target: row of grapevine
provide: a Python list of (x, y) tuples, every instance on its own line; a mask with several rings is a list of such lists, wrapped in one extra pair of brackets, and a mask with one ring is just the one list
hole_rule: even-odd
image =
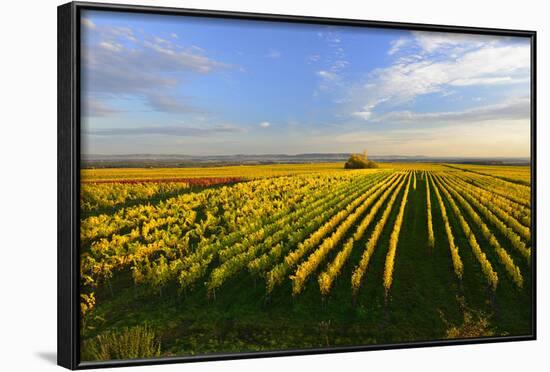
[(460, 225), (465, 235), (466, 236), (474, 254), (481, 267), (490, 288), (494, 291), (496, 290), (498, 282), (498, 276), (494, 269), (479, 245), (473, 232), (453, 198), (449, 193), (439, 182), (438, 178), (436, 176), (436, 181), (447, 200), (459, 222)]
[(113, 209), (126, 203), (170, 197), (185, 191), (189, 188), (189, 184), (184, 182), (152, 183), (143, 182), (134, 184), (115, 183), (97, 184), (82, 184), (80, 190), (81, 194), (80, 207), (83, 214), (95, 212), (105, 209)]
[[(320, 273), (315, 279), (323, 296), (329, 295), (336, 281), (368, 229), (375, 225), (351, 274), (352, 293), (356, 295), (364, 279), (374, 251), (379, 244), (384, 226), (392, 229), (384, 263), (383, 285), (386, 299), (391, 291), (399, 242), (403, 239), (403, 222), (411, 189), (416, 190), (417, 182), (426, 182), (427, 234), (429, 247), (433, 249), (436, 242), (434, 218), (434, 209), (441, 210), (441, 221), (448, 241), (454, 272), (458, 278), (462, 278), (464, 269), (450, 220), (456, 216), (456, 229), (463, 231), (490, 288), (495, 291), (500, 280), (496, 270), (502, 265), (517, 287), (523, 287), (523, 274), (499, 240), (517, 251), (529, 261), (531, 255), (530, 204), (523, 186), (507, 188), (506, 181), (489, 176), (454, 170), (441, 172), (435, 164), (428, 170), (412, 166), (403, 171), (387, 170), (365, 170), (269, 178), (176, 195), (185, 190), (156, 187), (140, 189), (140, 185), (128, 184), (129, 191), (113, 191), (113, 214), (83, 217), (81, 233), (81, 265), (82, 311), (89, 312), (95, 305), (96, 296), (104, 295), (97, 287), (118, 283), (119, 275), (130, 272), (138, 293), (144, 288), (162, 293), (168, 283), (179, 284), (180, 289), (186, 291), (203, 282), (210, 294), (236, 276), (244, 273), (265, 279), (268, 294), (277, 286), (290, 278), (293, 295), (301, 293), (313, 275)], [(118, 208), (119, 202), (138, 200), (140, 193), (152, 193), (153, 199), (158, 191), (175, 194), (163, 201)], [(387, 226), (392, 211), (398, 213), (392, 226)], [(483, 251), (480, 239), (487, 241), (491, 251)], [(107, 191), (97, 197), (109, 201)], [(491, 263), (488, 257), (498, 257), (499, 263)], [(398, 211), (393, 207), (402, 195)]]
[[(374, 192), (387, 187), (386, 183), (381, 183), (364, 194), (338, 213), (305, 240), (299, 243), (297, 247), (291, 252), (285, 256), (283, 262), (274, 267), (271, 271), (267, 273), (267, 289), (268, 293), (272, 291), (274, 287), (282, 282), (293, 267), (297, 265), (300, 259), (319, 244), (325, 236), (335, 229), (338, 225), (348, 217), (353, 211), (357, 207)], [(395, 178), (392, 178), (391, 182), (395, 182)]]
[[(179, 267), (179, 283), (182, 288), (188, 287), (194, 283), (205, 274), (210, 263), (216, 255), (228, 248), (234, 250), (237, 242), (227, 241), (220, 241), (200, 247), (191, 255), (182, 259), (182, 266)], [(231, 260), (229, 264), (216, 272), (208, 285), (211, 290), (222, 284), (229, 277), (233, 275), (241, 264)], [(386, 183), (384, 182), (379, 182), (381, 175), (377, 175), (367, 179), (364, 185), (360, 190), (367, 190), (364, 193), (358, 192), (353, 196), (361, 195), (351, 202), (352, 198), (344, 199), (349, 203), (348, 207), (356, 205), (371, 192)], [(258, 239), (254, 237), (250, 240), (249, 246)], [(321, 204), (323, 210), (327, 208), (327, 204)], [(278, 225), (274, 222), (273, 229), (276, 229)], [(262, 236), (265, 229), (259, 229)], [(241, 247), (237, 245), (240, 252)], [(187, 270), (187, 268), (192, 268), (192, 270)], [(223, 273), (227, 270), (227, 274)]]
[[(511, 245), (523, 255), (528, 262), (530, 262), (531, 252), (530, 248), (523, 242), (518, 234), (517, 234), (496, 216), (491, 210), (481, 203), (474, 197), (468, 192), (464, 190), (458, 189), (466, 200), (467, 200), (488, 220), (510, 241)], [(455, 185), (450, 185), (451, 188), (457, 189)]]
[(426, 201), (427, 213), (427, 221), (428, 241), (428, 245), (430, 248), (434, 248), (435, 244), (435, 240), (433, 228), (433, 221), (431, 201), (430, 188), (430, 184), (428, 181), (427, 177), (425, 177), (426, 183), (426, 197), (427, 203)]
[[(218, 240), (220, 236), (236, 241), (242, 236), (261, 228), (261, 224), (286, 216), (291, 209), (301, 205), (307, 206), (313, 204), (316, 199), (328, 196), (327, 189), (350, 188), (367, 183), (376, 184), (379, 179), (387, 176), (387, 172), (370, 173), (352, 174), (341, 176), (280, 178), (271, 180), (265, 180), (178, 196), (161, 203), (157, 206), (143, 205), (123, 209), (105, 219), (101, 216), (88, 218), (84, 221), (94, 220), (105, 227), (113, 226), (110, 239), (100, 238), (92, 243), (90, 248), (84, 248), (81, 260), (81, 265), (83, 292), (88, 293), (104, 281), (108, 282), (115, 272), (126, 267), (130, 267), (135, 283), (148, 283), (153, 287), (158, 284), (154, 274), (161, 271), (163, 277), (176, 278), (185, 270), (185, 276), (180, 278), (180, 284), (185, 285), (188, 278), (201, 277), (214, 255), (199, 256), (189, 265), (185, 265), (184, 260), (206, 246), (210, 246)], [(249, 219), (252, 223), (243, 223), (239, 216), (252, 215), (256, 216)], [(202, 220), (197, 220), (196, 208), (204, 208)], [(231, 221), (239, 222), (240, 231), (231, 227)], [(235, 231), (228, 234), (219, 234), (222, 228)], [(116, 231), (124, 230), (130, 230), (125, 234), (117, 235)], [(220, 207), (230, 213), (219, 214)], [(255, 197), (241, 197), (242, 194)]]
[(514, 209), (507, 204), (498, 199), (493, 198), (491, 193), (473, 189), (471, 185), (456, 180), (452, 176), (449, 181), (466, 192), (473, 197), (479, 202), (485, 206), (499, 218), (523, 238), (528, 242), (531, 238), (530, 230), (529, 227), (523, 225), (507, 211)]
[(280, 230), (283, 226), (296, 223), (297, 220), (309, 214), (320, 206), (324, 205), (326, 207), (346, 198), (349, 197), (351, 191), (355, 189), (355, 194), (360, 194), (358, 189), (365, 190), (375, 186), (389, 174), (381, 173), (370, 177), (365, 177), (363, 181), (358, 183), (354, 184), (354, 188), (348, 187), (344, 187), (331, 193), (323, 195), (313, 202), (310, 198), (305, 198), (304, 203), (300, 203), (293, 211), (291, 210), (279, 219), (268, 224), (264, 225), (257, 230), (258, 235), (252, 238), (250, 233), (245, 235), (237, 242), (234, 241), (221, 247), (219, 254), (220, 260), (224, 262), (230, 259), (234, 256), (244, 252), (248, 249), (253, 246), (253, 243), (260, 241), (270, 236)]
[(521, 221), (526, 226), (531, 226), (531, 208), (519, 202), (515, 201), (511, 197), (512, 193), (508, 192), (499, 192), (493, 188), (489, 187), (484, 187), (472, 177), (466, 177), (463, 175), (454, 178), (458, 181), (473, 188), (477, 192), (479, 192), (487, 196), (488, 198), (497, 202), (501, 208), (504, 208), (517, 219)]
[(332, 287), (334, 281), (340, 273), (353, 248), (355, 240), (351, 237), (343, 245), (342, 249), (338, 253), (334, 260), (328, 265), (327, 269), (318, 276), (318, 283), (321, 294), (325, 296), (329, 294)]
[[(85, 245), (101, 238), (109, 238), (112, 234), (141, 227), (144, 223), (149, 222), (153, 219), (160, 219), (188, 213), (188, 211), (200, 209), (218, 216), (218, 211), (224, 207), (223, 219), (227, 229), (234, 229), (240, 226), (241, 219), (245, 218), (251, 214), (263, 216), (262, 212), (266, 212), (270, 216), (274, 216), (274, 211), (280, 212), (280, 216), (285, 214), (285, 208), (303, 198), (312, 187), (321, 188), (325, 186), (330, 189), (331, 177), (324, 178), (288, 177), (277, 179), (276, 184), (271, 180), (263, 180), (222, 187), (217, 189), (207, 189), (200, 192), (182, 194), (166, 200), (155, 205), (145, 204), (124, 208), (110, 215), (93, 216), (85, 219), (81, 222), (81, 239)], [(256, 195), (256, 198), (246, 198), (252, 194)]]
[(292, 282), (293, 294), (296, 295), (300, 293), (304, 288), (305, 283), (308, 278), (324, 260), (328, 253), (334, 249), (339, 243), (346, 233), (367, 209), (385, 190), (384, 189), (380, 189), (368, 198), (343, 221), (330, 236), (323, 240), (323, 241), (313, 253), (309, 255), (307, 259), (298, 266), (294, 274), (290, 278)]
[[(250, 261), (247, 266), (252, 275), (258, 276), (267, 277), (269, 272), (276, 268), (276, 266), (281, 264), (282, 257), (288, 253), (290, 249), (296, 247), (299, 243), (304, 241), (309, 237), (338, 212), (344, 208), (362, 192), (360, 189), (355, 192), (351, 192), (346, 199), (337, 204), (327, 206), (331, 208), (322, 209), (316, 212), (310, 219), (304, 220), (302, 225), (290, 225), (285, 227), (281, 234), (277, 234), (277, 238), (272, 243), (267, 245), (268, 251)], [(387, 182), (391, 182), (397, 175), (393, 175)], [(284, 244), (280, 242), (283, 238), (285, 240)]]
[(358, 265), (355, 267), (351, 277), (352, 294), (356, 295), (360, 287), (367, 270), (370, 260), (373, 254), (383, 230), (388, 220), (394, 204), (402, 188), (405, 183), (405, 179), (402, 179), (386, 206), (382, 215), (375, 226), (373, 231), (367, 242)]
[[(344, 188), (342, 195), (334, 194), (327, 195), (327, 200), (323, 199), (321, 203), (314, 203), (289, 215), (289, 218), (280, 220), (277, 224), (269, 228), (260, 229), (264, 236), (262, 240), (256, 239), (249, 239), (249, 243), (246, 248), (238, 254), (232, 255), (228, 260), (222, 260), (222, 264), (215, 268), (212, 272), (207, 285), (210, 291), (216, 289), (242, 269), (247, 266), (251, 260), (257, 258), (257, 254), (262, 254), (274, 245), (278, 245), (281, 240), (287, 237), (296, 226), (303, 226), (312, 222), (318, 224), (317, 217), (323, 217), (335, 213), (356, 197), (363, 192), (361, 188), (347, 197), (344, 197), (349, 190)], [(226, 250), (233, 249), (228, 247)], [(375, 178), (375, 182), (379, 179)], [(219, 253), (226, 252), (224, 250)]]
[(474, 184), (481, 187), (486, 190), (492, 192), (524, 206), (525, 207), (530, 208), (530, 190), (524, 190), (524, 188), (518, 189), (511, 183), (496, 179), (492, 177), (479, 175), (472, 175), (466, 174), (464, 175), (460, 175), (461, 178), (470, 180)]
[(461, 194), (454, 189), (450, 187), (443, 177), (442, 180), (441, 178), (442, 184), (458, 202), (480, 229), (484, 237), (495, 251), (501, 262), (515, 284), (519, 287), (523, 287), (523, 277), (519, 269), (515, 264), (513, 260), (505, 249), (500, 244), (489, 228), (478, 214)]
[(519, 166), (509, 166), (497, 165), (493, 166), (483, 165), (463, 165), (456, 164), (452, 165), (446, 165), (449, 167), (464, 170), (473, 173), (499, 179), (508, 182), (522, 186), (530, 186), (530, 180), (531, 176), (529, 167)]
[(398, 214), (394, 223), (394, 227), (392, 232), (390, 236), (389, 246), (386, 258), (383, 277), (383, 282), (385, 293), (386, 299), (388, 295), (393, 281), (393, 274), (398, 241), (403, 221), (404, 213), (408, 198), (409, 189), (411, 181), (410, 176), (409, 177), (401, 203)]
[(353, 248), (355, 242), (359, 241), (368, 227), (375, 217), (381, 207), (393, 190), (397, 187), (398, 183), (395, 183), (387, 188), (373, 206), (357, 228), (353, 236), (348, 239), (344, 244), (343, 248), (338, 253), (332, 262), (330, 262), (325, 271), (319, 275), (318, 280), (319, 287), (322, 294), (326, 295), (329, 293), (334, 281), (339, 274), (343, 266), (347, 260)]
[(458, 248), (455, 244), (454, 237), (450, 223), (443, 200), (441, 196), (438, 188), (435, 184), (432, 175), (430, 174), (430, 179), (440, 208), (445, 229), (449, 244), (449, 248), (451, 253), (451, 257), (454, 271), (458, 278), (462, 280), (463, 272), (463, 264), (459, 254)]

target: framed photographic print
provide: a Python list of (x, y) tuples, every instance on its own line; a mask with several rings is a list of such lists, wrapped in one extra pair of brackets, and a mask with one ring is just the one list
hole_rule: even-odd
[(535, 32), (494, 29), (88, 3), (70, 3), (58, 7), (58, 364), (73, 369), (490, 342), (532, 340), (536, 338), (535, 293), (536, 264), (535, 135), (536, 93)]

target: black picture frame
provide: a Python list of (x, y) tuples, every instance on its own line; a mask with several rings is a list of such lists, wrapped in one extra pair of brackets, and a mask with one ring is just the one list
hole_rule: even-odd
[[(221, 11), (81, 2), (71, 2), (58, 7), (58, 195), (58, 315), (57, 353), (58, 364), (69, 369), (83, 369), (103, 367), (115, 367), (252, 358), (315, 354), (452, 345), (477, 344), (493, 342), (536, 340), (536, 279), (537, 261), (536, 226), (536, 31), (531, 31), (424, 24), (343, 19)], [(531, 146), (532, 266), (532, 332), (528, 335), (412, 342), (391, 344), (259, 352), (229, 353), (206, 355), (98, 362), (80, 362), (79, 357), (79, 220), (80, 169), (80, 15), (83, 10), (102, 10), (115, 12), (156, 14), (248, 20), (257, 20), (292, 23), (302, 23), (392, 29), (523, 37), (531, 40)]]

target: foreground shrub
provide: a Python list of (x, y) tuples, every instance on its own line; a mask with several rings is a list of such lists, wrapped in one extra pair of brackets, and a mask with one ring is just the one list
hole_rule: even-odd
[(113, 360), (118, 360), (159, 357), (161, 353), (160, 348), (160, 343), (157, 339), (153, 330), (146, 325), (144, 326), (139, 326), (117, 330), (106, 331), (89, 340), (83, 342), (82, 359), (90, 361)]

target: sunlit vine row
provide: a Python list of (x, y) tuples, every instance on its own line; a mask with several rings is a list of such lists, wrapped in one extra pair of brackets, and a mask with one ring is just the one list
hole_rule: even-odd
[(394, 223), (394, 227), (390, 237), (388, 250), (385, 262), (383, 278), (384, 291), (386, 299), (388, 295), (393, 281), (393, 274), (398, 243), (404, 216), (405, 208), (408, 200), (408, 196), (411, 180), (410, 175), (409, 177), (400, 206), (398, 214)]
[(446, 233), (448, 239), (452, 262), (454, 271), (456, 275), (459, 279), (462, 279), (464, 267), (462, 262), (459, 252), (458, 248), (455, 243), (454, 237), (451, 226), (442, 197), (441, 196), (438, 188), (435, 184), (432, 176), (430, 175), (430, 180), (432, 184), (440, 209)]
[(480, 229), (484, 237), (494, 249), (503, 265), (515, 284), (519, 287), (523, 287), (523, 277), (519, 269), (515, 264), (512, 258), (504, 248), (500, 244), (489, 228), (484, 222), (476, 211), (472, 207), (465, 198), (464, 198), (455, 190), (449, 187), (444, 178), (442, 180), (442, 184), (455, 198)]
[(318, 280), (319, 287), (322, 294), (326, 295), (329, 293), (334, 281), (340, 273), (343, 266), (347, 260), (353, 248), (354, 243), (360, 240), (367, 228), (372, 222), (385, 201), (398, 184), (396, 183), (389, 187), (388, 187), (372, 207), (366, 217), (362, 221), (355, 231), (354, 235), (347, 240), (343, 247), (338, 253), (332, 262), (328, 265), (326, 270), (319, 275)]
[(385, 226), (388, 221), (394, 204), (402, 188), (405, 183), (405, 179), (402, 179), (399, 185), (388, 202), (382, 215), (375, 226), (373, 231), (367, 242), (358, 265), (354, 269), (351, 280), (352, 291), (354, 295), (358, 292), (372, 256)]
[(508, 239), (513, 247), (517, 250), (529, 261), (531, 257), (531, 251), (521, 239), (519, 235), (517, 234), (495, 215), (491, 210), (481, 203), (474, 197), (468, 192), (463, 190), (458, 190), (456, 186), (450, 184), (449, 186), (457, 191), (461, 191), (461, 195), (469, 202)]
[(272, 291), (274, 287), (282, 282), (293, 267), (297, 265), (300, 259), (320, 243), (324, 237), (332, 231), (344, 220), (373, 193), (386, 187), (388, 183), (395, 182), (395, 177), (389, 181), (380, 183), (355, 200), (344, 209), (340, 211), (304, 241), (299, 243), (297, 248), (284, 257), (283, 261), (272, 269), (267, 275), (267, 289), (268, 293)]
[(498, 276), (494, 269), (479, 245), (474, 234), (459, 208), (450, 194), (439, 182), (438, 178), (436, 176), (436, 181), (439, 185), (441, 190), (445, 196), (455, 215), (459, 221), (459, 223), (465, 235), (466, 236), (474, 254), (481, 267), (490, 288), (494, 291), (496, 290), (498, 283)]

